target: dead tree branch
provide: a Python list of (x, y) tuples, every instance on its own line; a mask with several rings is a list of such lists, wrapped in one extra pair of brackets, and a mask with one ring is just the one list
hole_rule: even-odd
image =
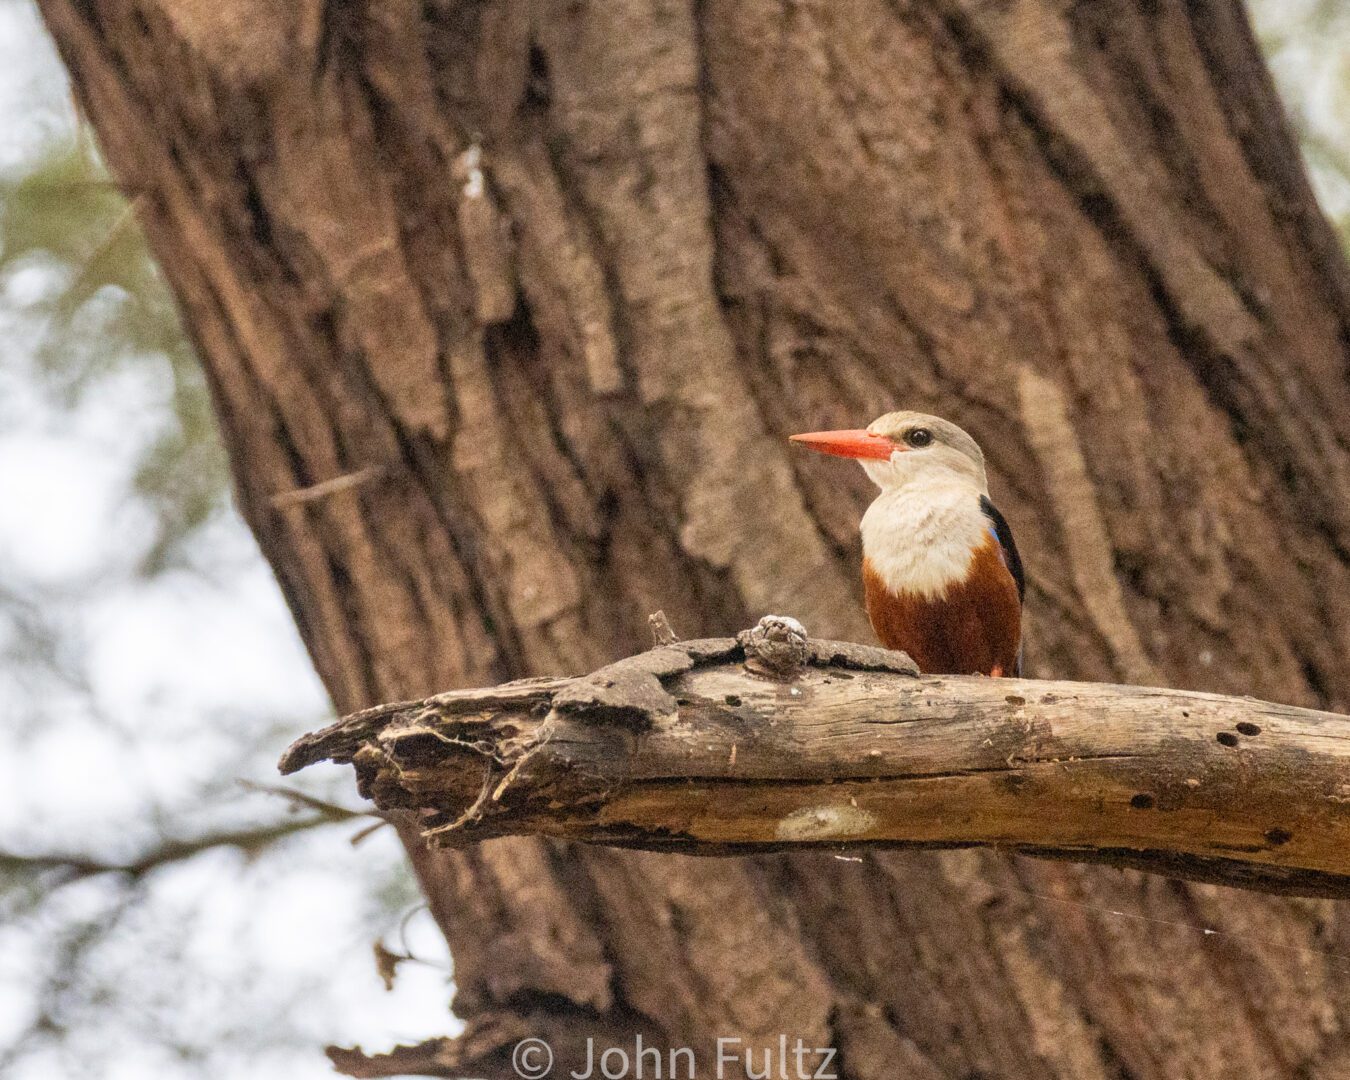
[(917, 675), (908, 657), (876, 648), (808, 639), (794, 620), (772, 617), (736, 638), (668, 643), (580, 678), (539, 678), (366, 710), (296, 742), (281, 760), (283, 773), (326, 759), (353, 764), (360, 792), (382, 809), (415, 814), (430, 843), (455, 846), (491, 837), (524, 834), (691, 854), (740, 854), (817, 846), (995, 847), (1033, 855), (1136, 868), (1177, 877), (1296, 895), (1350, 897), (1350, 717), (1247, 699), (1163, 689), (1081, 683)]
[(231, 848), (248, 855), (255, 854), (273, 843), (300, 832), (341, 821), (369, 816), (333, 809), (332, 811), (278, 822), (258, 827), (212, 833), (189, 839), (166, 839), (130, 861), (110, 861), (78, 854), (50, 853), (21, 853), (0, 849), (0, 874), (29, 875), (51, 875), (51, 884), (57, 886), (105, 874), (139, 878), (163, 866), (183, 861), (210, 849)]

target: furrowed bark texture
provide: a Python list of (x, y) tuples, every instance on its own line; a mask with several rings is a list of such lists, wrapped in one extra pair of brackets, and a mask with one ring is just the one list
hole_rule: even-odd
[[(852, 465), (792, 453), (788, 432), (859, 424), (898, 404), (945, 413), (975, 433), (1030, 567), (1028, 668), (1033, 675), (1171, 685), (1344, 710), (1350, 702), (1350, 506), (1348, 270), (1303, 178), (1294, 145), (1237, 0), (839, 0), (830, 4), (720, 0), (265, 3), (260, 0), (40, 0), (114, 171), (131, 190), (210, 374), (244, 512), (276, 571), (316, 664), (340, 711), (531, 674), (587, 671), (646, 645), (645, 613), (662, 606), (683, 635), (725, 634), (766, 611), (793, 612), (819, 637), (870, 641), (861, 611), (856, 526), (869, 487)], [(718, 1035), (839, 1047), (842, 1076), (861, 1078), (1336, 1076), (1350, 1070), (1350, 926), (1334, 906), (972, 853), (696, 860), (504, 839), (454, 854), (426, 852), (410, 837), (410, 855), (452, 949), (467, 1038), (345, 1068), (511, 1076), (503, 1047), (525, 1034), (557, 1039), (562, 1064), (587, 1031), (707, 1049)]]
[(1145, 869), (1175, 877), (1302, 896), (1350, 898), (1350, 717), (1219, 695), (1094, 683), (920, 675), (906, 654), (840, 642), (773, 641), (786, 656), (771, 665), (760, 656), (751, 630), (742, 635), (662, 645), (579, 678), (530, 679), (366, 709), (296, 741), (281, 758), (283, 774), (325, 760), (354, 765), (359, 790), (382, 810), (407, 814), (433, 845), (455, 847), (500, 836), (534, 835), (650, 850), (706, 855), (747, 854), (827, 845), (842, 851), (869, 845), (951, 847), (982, 845), (1050, 857)]

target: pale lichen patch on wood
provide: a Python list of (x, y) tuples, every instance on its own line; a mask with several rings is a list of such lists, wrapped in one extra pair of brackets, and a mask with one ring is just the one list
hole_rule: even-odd
[(845, 804), (809, 807), (794, 811), (776, 824), (774, 834), (777, 839), (792, 842), (852, 839), (866, 833), (877, 823), (878, 819), (874, 813), (854, 806)]

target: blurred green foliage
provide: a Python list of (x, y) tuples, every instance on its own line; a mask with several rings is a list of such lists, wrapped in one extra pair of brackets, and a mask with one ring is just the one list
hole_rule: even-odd
[(0, 177), (0, 280), (23, 273), (34, 293), (22, 306), (23, 314), (36, 323), (38, 337), (31, 354), (34, 374), (44, 390), (68, 407), (76, 407), (85, 395), (98, 394), (109, 376), (134, 365), (143, 376), (148, 367), (162, 378), (164, 404), (157, 431), (138, 461), (130, 493), (154, 516), (155, 533), (139, 558), (139, 572), (150, 575), (187, 565), (192, 540), (199, 530), (225, 509), (227, 467), (215, 430), (208, 388), (180, 324), (173, 298), (147, 249), (135, 216), (135, 201), (126, 199), (109, 177), (87, 138), (47, 146), (15, 176)]
[(1249, 0), (1249, 12), (1278, 85), (1287, 112), (1299, 136), (1307, 166), (1324, 210), (1338, 229), (1346, 245), (1350, 248), (1350, 0)]

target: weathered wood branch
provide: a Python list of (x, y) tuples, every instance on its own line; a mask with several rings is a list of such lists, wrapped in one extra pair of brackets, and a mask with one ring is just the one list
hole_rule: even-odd
[(812, 846), (995, 847), (1041, 856), (1137, 868), (1176, 877), (1297, 895), (1350, 897), (1350, 717), (1219, 695), (1103, 684), (917, 675), (907, 656), (871, 647), (807, 639), (795, 621), (772, 617), (736, 638), (667, 643), (583, 677), (527, 680), (365, 710), (295, 742), (280, 762), (285, 773), (324, 759), (353, 764), (361, 793), (384, 810), (414, 812), (430, 842), (452, 846), (503, 835), (532, 834), (611, 845), (698, 854), (752, 853)]

